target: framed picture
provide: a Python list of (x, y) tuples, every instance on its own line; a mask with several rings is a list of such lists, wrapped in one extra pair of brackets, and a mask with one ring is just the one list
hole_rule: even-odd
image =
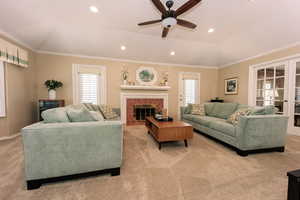
[(140, 67), (136, 72), (136, 78), (137, 82), (141, 85), (146, 85), (151, 86), (155, 84), (157, 80), (157, 73), (153, 68), (149, 67)]
[(225, 95), (234, 95), (238, 94), (238, 78), (229, 78), (231, 79), (226, 79), (225, 82)]

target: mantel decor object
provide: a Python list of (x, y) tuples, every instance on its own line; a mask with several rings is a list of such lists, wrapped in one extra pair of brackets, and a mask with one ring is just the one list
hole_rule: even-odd
[(155, 68), (147, 67), (141, 67), (137, 69), (136, 74), (136, 78), (137, 82), (141, 85), (151, 86), (155, 84), (157, 80), (157, 72), (153, 69)]
[(225, 82), (225, 95), (237, 95), (238, 93), (238, 78), (229, 78), (231, 79), (226, 79)]
[(59, 87), (63, 87), (63, 83), (59, 81), (53, 80), (47, 80), (47, 82), (46, 80), (44, 84), (48, 89), (48, 95), (50, 100), (55, 100), (56, 98), (56, 89), (61, 88)]
[(123, 85), (127, 85), (128, 83), (128, 79), (129, 73), (127, 69), (123, 69), (121, 75), (122, 75)]

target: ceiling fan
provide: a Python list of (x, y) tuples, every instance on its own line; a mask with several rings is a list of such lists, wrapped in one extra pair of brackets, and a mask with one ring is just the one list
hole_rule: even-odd
[(174, 1), (172, 0), (167, 0), (166, 4), (167, 10), (160, 0), (152, 0), (153, 3), (156, 7), (162, 14), (162, 18), (160, 20), (156, 20), (140, 23), (137, 25), (141, 26), (153, 24), (157, 23), (162, 22), (163, 27), (162, 37), (164, 38), (168, 35), (169, 29), (173, 26), (177, 24), (184, 27), (192, 29), (194, 29), (198, 26), (188, 21), (180, 19), (177, 19), (177, 17), (189, 10), (197, 4), (201, 2), (201, 0), (190, 0), (183, 5), (179, 8), (176, 11), (171, 9), (174, 5)]

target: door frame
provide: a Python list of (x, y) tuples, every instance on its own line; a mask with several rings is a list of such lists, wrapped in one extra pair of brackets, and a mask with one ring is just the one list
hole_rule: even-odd
[(296, 63), (299, 62), (300, 62), (300, 57), (292, 59), (289, 62), (290, 69), (289, 78), (289, 83), (291, 87), (289, 87), (290, 96), (289, 103), (290, 101), (289, 112), (289, 124), (288, 128), (290, 133), (296, 135), (300, 135), (300, 127), (295, 127), (294, 124), (295, 102), (296, 104), (295, 95), (296, 95), (295, 92), (296, 74)]
[(201, 93), (201, 83), (200, 85), (201, 79), (201, 73), (199, 72), (179, 72), (178, 81), (178, 113), (177, 115), (179, 120), (181, 120), (180, 109), (182, 105), (183, 97), (183, 95), (182, 97), (184, 87), (183, 82), (183, 76), (191, 74), (192, 75), (196, 75), (198, 80), (198, 84), (197, 89), (198, 87), (197, 94), (198, 99), (197, 97), (198, 102), (195, 102), (199, 104), (200, 104), (201, 100), (200, 101)]

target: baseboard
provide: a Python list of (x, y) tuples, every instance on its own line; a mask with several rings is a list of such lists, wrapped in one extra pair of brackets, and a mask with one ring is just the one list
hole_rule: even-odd
[(0, 137), (0, 141), (10, 140), (15, 138), (21, 135), (19, 134), (21, 133), (19, 133), (9, 136), (4, 137)]

